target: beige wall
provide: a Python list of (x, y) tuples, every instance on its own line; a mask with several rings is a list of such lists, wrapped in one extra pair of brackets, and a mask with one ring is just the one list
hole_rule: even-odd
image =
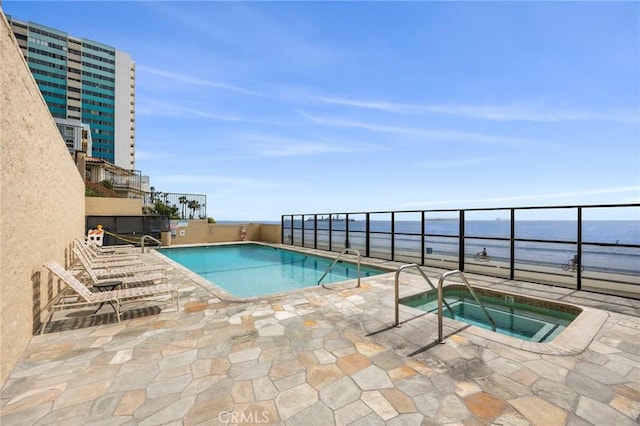
[[(210, 224), (205, 220), (189, 220), (187, 227), (179, 227), (176, 231), (176, 237), (172, 237), (171, 245), (188, 244), (196, 244), (222, 242), (242, 241), (241, 232), (243, 226), (246, 232), (246, 241), (257, 241), (275, 243), (280, 243), (280, 225), (247, 223), (249, 224), (228, 225)], [(181, 237), (181, 231), (185, 233)]]
[(280, 224), (261, 224), (261, 232), (260, 241), (275, 243), (281, 243), (282, 239), (281, 230), (282, 228)]
[(142, 199), (120, 198), (94, 197), (85, 197), (85, 211), (87, 216), (107, 216), (111, 215), (130, 216), (142, 215)]
[(84, 229), (84, 184), (64, 143), (21, 53), (3, 13), (0, 13), (0, 93), (0, 325), (0, 388), (40, 322), (41, 309), (57, 291), (57, 286), (41, 266), (45, 261), (54, 260), (64, 265), (69, 255), (69, 246), (74, 238), (82, 236)]

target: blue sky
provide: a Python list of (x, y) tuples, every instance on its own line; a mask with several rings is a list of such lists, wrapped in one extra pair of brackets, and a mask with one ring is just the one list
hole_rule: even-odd
[(640, 2), (107, 2), (28, 2), (3, 0), (3, 11), (17, 19), (43, 24), (129, 52), (136, 63), (136, 168), (151, 176), (151, 184), (161, 191), (207, 194), (207, 214), (219, 220), (279, 220), (281, 214), (640, 202)]

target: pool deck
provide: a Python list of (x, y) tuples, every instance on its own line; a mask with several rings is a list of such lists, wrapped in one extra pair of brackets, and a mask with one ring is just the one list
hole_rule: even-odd
[[(472, 285), (579, 305), (589, 312), (580, 325), (549, 344), (525, 345), (446, 318), (444, 324), (445, 344), (437, 343), (437, 317), (432, 314), (417, 315), (409, 308), (400, 310), (401, 327), (394, 327), (394, 273), (366, 278), (358, 289), (355, 281), (298, 291), (258, 300), (231, 301), (218, 297), (207, 284), (172, 264), (169, 281), (180, 286), (181, 307), (178, 313), (168, 300), (125, 306), (124, 320), (118, 323), (108, 305), (95, 317), (90, 309), (58, 312), (43, 336), (34, 336), (0, 392), (0, 425), (211, 425), (224, 424), (352, 425), (637, 425), (640, 420), (640, 301), (500, 278), (465, 273)], [(417, 273), (401, 273), (401, 296), (427, 290), (424, 280)], [(160, 256), (152, 252), (143, 256), (147, 263), (164, 262)], [(423, 268), (435, 284), (443, 271)], [(374, 261), (377, 265), (399, 266), (390, 262)]]

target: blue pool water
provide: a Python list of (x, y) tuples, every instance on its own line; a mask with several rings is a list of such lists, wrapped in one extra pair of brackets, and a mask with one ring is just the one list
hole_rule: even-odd
[[(490, 296), (477, 294), (477, 295), (496, 324), (496, 332), (528, 341), (539, 342), (550, 342), (569, 325), (578, 314), (578, 312), (564, 311), (551, 308), (549, 303), (545, 302), (546, 306), (535, 306), (526, 302), (527, 297), (517, 296), (517, 301), (511, 296)], [(473, 297), (467, 290), (449, 289), (444, 289), (444, 298), (452, 309), (453, 315), (446, 306), (443, 306), (443, 315), (465, 323), (491, 330), (491, 325)], [(434, 291), (402, 299), (400, 303), (428, 312), (437, 314), (437, 296)]]
[[(237, 297), (243, 298), (260, 296), (307, 287), (314, 286), (334, 260), (296, 252), (255, 244), (237, 244), (229, 245), (159, 249), (159, 252)], [(357, 278), (357, 265), (339, 261), (321, 283), (328, 284)], [(360, 266), (360, 277), (366, 277), (388, 272), (383, 270)]]

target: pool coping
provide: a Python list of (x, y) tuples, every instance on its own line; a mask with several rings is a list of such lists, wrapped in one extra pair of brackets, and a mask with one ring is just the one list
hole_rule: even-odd
[[(177, 262), (164, 255), (155, 249), (150, 252), (168, 263), (173, 267), (182, 271), (187, 277), (195, 282), (216, 297), (227, 302), (253, 302), (275, 298), (279, 298), (285, 295), (289, 295), (301, 293), (321, 287), (328, 288), (347, 286), (352, 283), (356, 283), (358, 279), (351, 279), (322, 285), (310, 286), (263, 295), (248, 297), (239, 297), (230, 293), (223, 288), (204, 278)], [(198, 247), (230, 245), (246, 245), (244, 244), (258, 245), (309, 254), (331, 260), (336, 260), (329, 256), (323, 256), (316, 253), (309, 253), (302, 250), (296, 250), (276, 244), (269, 244), (261, 242), (251, 241), (238, 241), (236, 242), (204, 243), (194, 244), (185, 244), (173, 246), (163, 247), (163, 249)], [(393, 271), (387, 267), (375, 263), (361, 262), (361, 266), (369, 267), (387, 271), (381, 274), (374, 276), (360, 278), (361, 282), (377, 278)], [(348, 259), (344, 261), (351, 263)]]
[[(472, 286), (476, 289), (481, 289), (505, 295), (512, 295), (537, 301), (541, 303), (549, 303), (567, 306), (581, 310), (577, 317), (557, 336), (550, 342), (532, 342), (505, 335), (443, 316), (443, 325), (455, 329), (465, 329), (461, 333), (469, 334), (471, 338), (476, 337), (487, 340), (484, 342), (474, 339), (474, 343), (487, 347), (493, 342), (498, 343), (533, 353), (551, 355), (577, 355), (585, 350), (608, 319), (609, 313), (601, 310), (585, 306), (517, 293), (513, 293), (482, 286)], [(425, 312), (416, 308), (401, 304), (400, 309), (406, 313), (418, 316), (426, 316), (437, 317), (437, 315)], [(425, 292), (403, 295), (403, 298), (417, 295)]]

